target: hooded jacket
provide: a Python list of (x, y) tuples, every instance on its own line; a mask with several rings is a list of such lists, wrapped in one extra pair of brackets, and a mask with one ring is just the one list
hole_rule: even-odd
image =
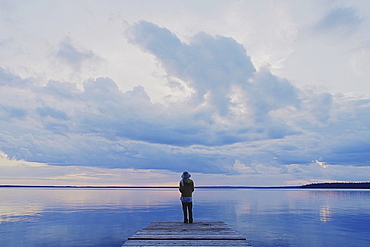
[(181, 193), (181, 197), (192, 197), (192, 193), (194, 190), (194, 184), (193, 180), (189, 179), (184, 179), (180, 181), (179, 186), (179, 190)]

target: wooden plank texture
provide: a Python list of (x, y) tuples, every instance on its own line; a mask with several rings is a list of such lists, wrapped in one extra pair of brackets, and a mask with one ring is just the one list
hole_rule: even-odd
[(132, 247), (149, 247), (160, 246), (164, 247), (173, 246), (194, 246), (201, 247), (199, 246), (210, 247), (214, 247), (225, 246), (223, 247), (232, 246), (237, 246), (241, 247), (248, 246), (250, 247), (250, 244), (245, 240), (129, 240), (122, 246), (125, 247), (127, 246)]
[(186, 224), (178, 222), (154, 222), (149, 225), (128, 239), (123, 246), (141, 246), (145, 247), (154, 246), (208, 246), (206, 247), (215, 246), (250, 246), (246, 239), (223, 222), (197, 222), (190, 224)]

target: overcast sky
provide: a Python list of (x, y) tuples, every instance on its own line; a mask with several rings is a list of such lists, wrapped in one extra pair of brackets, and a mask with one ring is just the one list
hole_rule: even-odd
[(245, 1), (224, 0), (180, 1), (173, 0), (91, 1), (86, 0), (22, 1), (0, 0), (0, 184), (115, 185), (176, 185), (182, 171), (189, 170), (198, 185), (298, 185), (307, 183), (329, 181), (369, 181), (370, 173), (370, 5), (369, 1), (324, 0), (290, 1), (261, 0)]

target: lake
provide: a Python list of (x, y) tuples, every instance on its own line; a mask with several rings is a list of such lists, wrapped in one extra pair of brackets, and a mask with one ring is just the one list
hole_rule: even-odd
[[(153, 221), (183, 221), (178, 189), (87, 189), (44, 188), (0, 188), (0, 247), (23, 246), (106, 246), (120, 247), (126, 239)], [(292, 189), (197, 189), (194, 193), (194, 221), (224, 221), (248, 240), (254, 247), (299, 246), (331, 247), (346, 246), (370, 246), (370, 190), (314, 190)]]

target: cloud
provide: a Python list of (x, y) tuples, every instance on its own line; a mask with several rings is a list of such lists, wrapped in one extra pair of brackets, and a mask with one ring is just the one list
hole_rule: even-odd
[[(179, 94), (171, 95), (171, 104), (162, 104), (153, 101), (143, 82), (126, 91), (121, 90), (118, 82), (108, 77), (92, 78), (81, 83), (81, 88), (73, 83), (51, 80), (44, 84), (39, 82), (37, 78), (22, 78), (9, 70), (0, 67), (0, 129), (0, 150), (17, 159), (48, 164), (53, 167), (70, 167), (63, 173), (54, 174), (52, 178), (78, 179), (96, 181), (88, 170), (94, 167), (103, 169), (141, 169), (166, 170), (176, 173), (185, 170), (212, 175), (218, 178), (222, 175), (237, 176), (240, 183), (252, 176), (255, 184), (262, 178), (278, 181), (302, 181), (317, 177), (321, 179), (339, 179), (344, 177), (335, 174), (335, 166), (344, 174), (346, 165), (353, 171), (357, 167), (368, 167), (369, 126), (370, 99), (328, 93), (315, 89), (301, 89), (288, 79), (275, 75), (267, 68), (255, 69), (246, 49), (233, 38), (207, 34), (202, 32), (193, 36), (185, 43), (174, 32), (147, 21), (142, 21), (131, 25), (127, 34), (131, 44), (154, 57), (161, 70), (165, 71), (164, 84), (175, 87)], [(72, 49), (67, 42), (60, 50), (64, 50), (65, 62), (76, 69), (87, 60), (94, 59), (92, 53), (82, 49)], [(327, 163), (326, 176), (321, 176), (323, 166), (318, 167), (314, 160)]]
[(0, 152), (1, 167), (11, 167), (22, 166), (37, 167), (41, 167), (46, 166), (46, 164), (34, 162), (30, 162), (23, 160), (18, 160), (13, 158), (13, 159), (9, 157), (8, 156), (7, 154), (1, 151)]
[(0, 115), (4, 117), (5, 118), (17, 118), (21, 119), (25, 117), (27, 113), (24, 109), (15, 107), (7, 106), (2, 106), (0, 109)]
[(68, 166), (55, 166), (44, 163), (28, 162), (23, 160), (11, 159), (4, 152), (0, 152), (0, 170), (1, 168), (0, 180), (2, 184), (15, 185), (92, 185), (92, 184), (105, 186), (114, 185), (128, 186), (133, 185), (169, 185), (176, 186), (178, 180), (180, 175), (169, 171), (137, 169), (112, 169), (92, 167)]
[(354, 7), (340, 7), (332, 10), (319, 21), (316, 25), (316, 30), (322, 32), (326, 32), (330, 31), (339, 32), (343, 35), (347, 35), (353, 33), (358, 27), (361, 24), (362, 20)]
[(68, 117), (65, 112), (55, 109), (54, 109), (50, 107), (38, 107), (40, 108), (36, 108), (36, 112), (42, 117), (51, 117), (55, 119), (63, 120), (67, 120), (68, 118)]
[(19, 87), (24, 86), (27, 82), (27, 80), (24, 80), (20, 77), (1, 67), (0, 68), (0, 86), (5, 86), (10, 85), (13, 87)]
[[(178, 78), (195, 92), (192, 96), (191, 101), (199, 111), (196, 115), (202, 115), (203, 119), (209, 123), (215, 123), (215, 118), (223, 119), (224, 123), (230, 124), (232, 131), (218, 130), (219, 141), (211, 139), (217, 145), (221, 145), (258, 138), (266, 138), (266, 135), (260, 135), (256, 133), (267, 127), (270, 136), (281, 137), (292, 133), (283, 125), (277, 127), (270, 123), (261, 123), (269, 118), (270, 112), (286, 107), (296, 107), (299, 102), (297, 90), (289, 81), (275, 77), (266, 68), (257, 73), (244, 47), (232, 39), (218, 36), (213, 36), (202, 33), (195, 35), (188, 44), (183, 43), (169, 30), (145, 21), (142, 21), (133, 25), (129, 31), (130, 42), (140, 46), (143, 50), (155, 55), (158, 61), (163, 67), (170, 77)], [(261, 124), (260, 130), (256, 130), (252, 127), (247, 125), (249, 121), (251, 126), (256, 122)], [(242, 120), (244, 125), (242, 129), (234, 130), (234, 126), (241, 125)], [(199, 125), (197, 133), (208, 132)], [(241, 116), (238, 120), (236, 115)], [(233, 119), (233, 124), (229, 119)]]
[(84, 63), (89, 63), (98, 61), (101, 59), (93, 52), (89, 50), (79, 49), (75, 47), (76, 46), (72, 44), (72, 42), (70, 38), (66, 38), (59, 42), (59, 47), (55, 54), (56, 58), (63, 63), (67, 65), (75, 71), (79, 71)]
[(193, 98), (198, 103), (208, 96), (211, 103), (223, 115), (227, 114), (229, 103), (228, 94), (232, 84), (238, 84), (240, 85), (247, 84), (249, 79), (255, 70), (253, 65), (246, 53), (245, 49), (233, 39), (219, 36), (214, 37), (204, 33), (200, 33), (193, 37), (189, 44), (183, 43), (172, 33), (167, 29), (161, 28), (154, 24), (146, 21), (142, 21), (133, 25), (129, 31), (129, 38), (130, 42), (140, 46), (144, 50), (153, 54), (162, 65), (168, 74), (188, 83), (188, 85), (196, 91)]

